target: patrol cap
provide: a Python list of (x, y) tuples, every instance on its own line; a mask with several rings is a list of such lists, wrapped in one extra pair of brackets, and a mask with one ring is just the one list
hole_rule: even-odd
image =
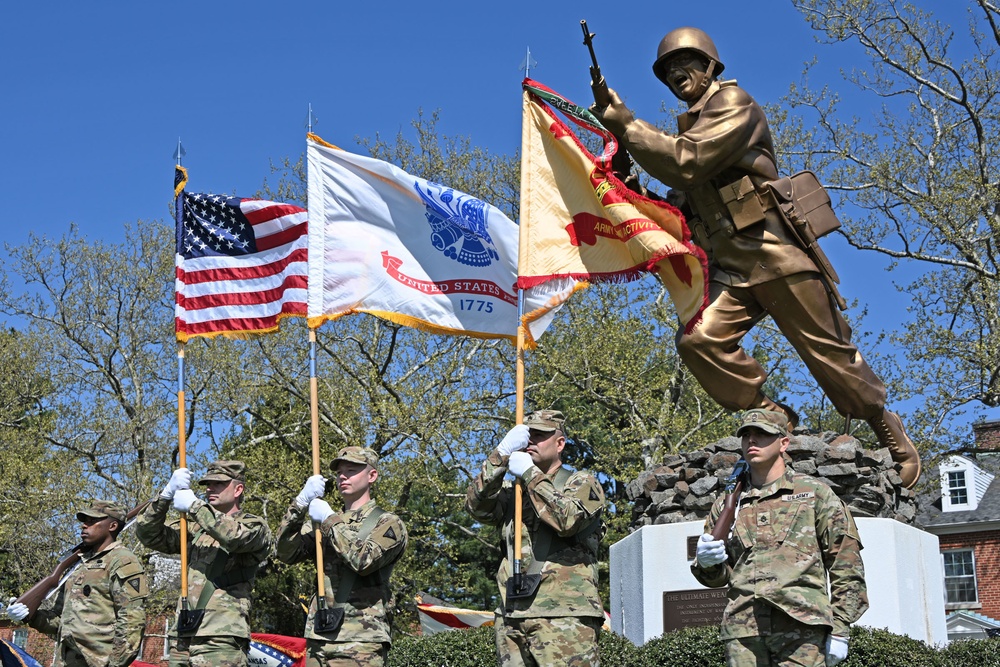
[(780, 435), (788, 437), (788, 420), (786, 415), (782, 412), (760, 409), (753, 409), (744, 413), (741, 424), (736, 433), (736, 437), (741, 437), (745, 430), (752, 428), (757, 428), (768, 433)]
[(245, 484), (245, 465), (242, 461), (232, 460), (219, 460), (211, 463), (206, 472), (199, 481), (199, 484), (205, 485), (210, 482), (227, 482), (235, 480)]
[(331, 470), (336, 471), (337, 467), (340, 462), (349, 462), (367, 465), (377, 469), (379, 458), (378, 454), (370, 448), (357, 446), (349, 446), (341, 449), (336, 458), (332, 460), (330, 466)]
[(76, 517), (79, 521), (89, 518), (96, 519), (111, 518), (123, 524), (126, 518), (127, 513), (123, 507), (119, 504), (104, 500), (94, 500), (90, 506), (77, 512)]
[(538, 410), (529, 414), (524, 420), (523, 424), (534, 430), (549, 432), (553, 432), (557, 430), (564, 431), (565, 418), (562, 412), (555, 410)]

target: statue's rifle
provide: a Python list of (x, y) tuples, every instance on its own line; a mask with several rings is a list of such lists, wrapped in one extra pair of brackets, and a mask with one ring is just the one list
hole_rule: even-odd
[(728, 541), (729, 536), (733, 529), (740, 498), (750, 469), (745, 459), (741, 458), (736, 464), (728, 478), (724, 489), (725, 497), (722, 511), (715, 523), (711, 532), (713, 539)]
[[(80, 543), (71, 549), (68, 554), (57, 565), (51, 574), (43, 578), (15, 601), (24, 604), (28, 609), (28, 615), (25, 620), (29, 619), (35, 614), (42, 603), (51, 593), (59, 587), (78, 565), (86, 548), (84, 544)], [(131, 526), (137, 516), (152, 501), (145, 501), (128, 512), (122, 531)]]
[[(611, 104), (611, 95), (605, 78), (601, 72), (593, 45), (593, 39), (596, 35), (589, 31), (586, 20), (580, 20), (581, 26), (584, 36), (583, 43), (587, 46), (592, 63), (590, 67), (591, 86), (596, 105), (603, 108)], [(617, 149), (611, 160), (612, 171), (622, 180), (629, 176), (632, 166), (631, 157), (616, 139)]]

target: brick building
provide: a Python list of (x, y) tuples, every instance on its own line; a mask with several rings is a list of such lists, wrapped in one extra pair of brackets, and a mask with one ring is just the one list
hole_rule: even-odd
[(915, 521), (918, 527), (938, 536), (945, 581), (945, 606), (950, 639), (993, 636), (1000, 633), (1000, 478), (1000, 420), (973, 424), (974, 443), (972, 447), (960, 449), (942, 459), (938, 467), (926, 473), (932, 482), (920, 497), (918, 514)]

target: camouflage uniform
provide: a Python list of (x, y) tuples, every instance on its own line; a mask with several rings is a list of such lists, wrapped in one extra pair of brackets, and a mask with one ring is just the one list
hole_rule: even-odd
[[(357, 538), (363, 523), (377, 508), (375, 500), (369, 500), (359, 508), (330, 516), (322, 524), (324, 555), (324, 587), (328, 607), (335, 607), (338, 587), (346, 573), (352, 570), (356, 573), (350, 594), (343, 604), (345, 618), (337, 631), (321, 634), (314, 631), (314, 624), (317, 608), (316, 596), (311, 600), (304, 635), (307, 640), (308, 664), (325, 667), (362, 665), (383, 666), (391, 640), (387, 611), (392, 605), (389, 581), (393, 567), (404, 551), (407, 543), (407, 533), (402, 520), (395, 514), (382, 510), (374, 525), (362, 541)], [(281, 561), (291, 564), (306, 561), (315, 562), (316, 553), (314, 528), (308, 517), (308, 507), (299, 507), (294, 501), (286, 512), (277, 534), (276, 555)], [(360, 448), (345, 448), (342, 452), (353, 452), (372, 457), (364, 463), (376, 467), (377, 457), (373, 451)], [(355, 459), (338, 457), (330, 464), (335, 467), (338, 461)]]
[[(147, 579), (141, 562), (131, 550), (116, 541), (98, 553), (83, 553), (78, 568), (71, 574), (57, 594), (52, 604), (38, 609), (28, 622), (31, 627), (56, 638), (57, 648), (54, 667), (123, 667), (131, 664), (138, 654), (146, 620), (143, 602), (148, 594)], [(101, 516), (110, 516), (124, 525), (125, 512), (118, 506), (97, 502), (94, 506), (108, 508)], [(98, 516), (91, 510), (82, 512), (78, 516)]]
[[(868, 607), (860, 540), (856, 526), (848, 509), (826, 484), (812, 477), (787, 469), (783, 476), (762, 488), (750, 488), (741, 498), (733, 533), (728, 545), (728, 561), (705, 569), (693, 563), (691, 569), (698, 581), (709, 587), (731, 586), (721, 628), (721, 638), (727, 642), (727, 659), (730, 665), (761, 664), (747, 654), (785, 656), (789, 660), (780, 664), (823, 665), (823, 649), (827, 634), (849, 637), (849, 625), (857, 620)], [(724, 497), (720, 497), (713, 506), (704, 531), (710, 532), (722, 510)], [(792, 646), (803, 644), (796, 662), (791, 662)]]
[(466, 507), (475, 519), (489, 525), (502, 525), (506, 545), (505, 556), (496, 575), (503, 607), (496, 612), (496, 638), (500, 665), (598, 665), (597, 634), (604, 621), (604, 613), (597, 588), (598, 572), (598, 550), (602, 530), (591, 530), (582, 541), (574, 540), (575, 535), (593, 528), (594, 522), (600, 522), (605, 500), (602, 487), (594, 476), (584, 471), (573, 472), (562, 488), (556, 488), (553, 477), (532, 466), (525, 474), (522, 517), (522, 572), (533, 563), (533, 549), (543, 529), (553, 533), (549, 555), (541, 571), (542, 580), (534, 597), (506, 601), (506, 584), (512, 573), (514, 498), (513, 486), (503, 481), (508, 461), (495, 449), (485, 461), (481, 472), (468, 489)]
[[(203, 620), (194, 631), (179, 637), (175, 624), (170, 635), (174, 648), (171, 652), (170, 665), (201, 665), (216, 667), (245, 666), (250, 637), (249, 618), (252, 588), (258, 567), (268, 559), (272, 543), (271, 532), (264, 519), (240, 510), (231, 515), (223, 514), (201, 500), (196, 500), (188, 513), (188, 600), (190, 608), (195, 608), (214, 563), (221, 558), (225, 564), (220, 574), (214, 577), (216, 587), (206, 605)], [(180, 554), (179, 518), (165, 520), (172, 501), (157, 497), (139, 517), (136, 530), (139, 539), (146, 547), (168, 554)], [(202, 483), (233, 472), (231, 466), (218, 469), (214, 463), (202, 479)], [(216, 462), (221, 465), (239, 462)], [(242, 477), (242, 463), (238, 471)]]

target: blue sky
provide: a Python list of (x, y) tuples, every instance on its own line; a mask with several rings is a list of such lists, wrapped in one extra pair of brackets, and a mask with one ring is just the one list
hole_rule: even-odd
[[(310, 102), (318, 119), (316, 134), (348, 150), (359, 150), (354, 138), (406, 132), (419, 111), (441, 110), (440, 130), (501, 153), (513, 153), (520, 142), (520, 64), (528, 47), (538, 64), (531, 76), (575, 101), (590, 102), (588, 59), (578, 21), (588, 19), (605, 77), (641, 118), (663, 120), (662, 103), (675, 104), (669, 93), (654, 77), (650, 68), (660, 37), (675, 26), (694, 25), (708, 30), (717, 44), (727, 72), (762, 103), (778, 102), (814, 55), (820, 60), (812, 81), (843, 86), (837, 70), (861, 62), (858, 47), (821, 45), (789, 1), (757, 3), (726, 0), (541, 3), (516, 0), (500, 3), (448, 2), (376, 2), (179, 0), (174, 2), (20, 3), (5, 8), (0, 37), (3, 97), (0, 141), (5, 156), (0, 171), (6, 242), (26, 242), (29, 231), (59, 237), (75, 222), (85, 237), (120, 241), (127, 221), (167, 221), (171, 197), (173, 152), (179, 136), (184, 143), (191, 190), (253, 194), (269, 173), (269, 162), (304, 152), (307, 108)], [(833, 238), (823, 242), (843, 280), (843, 293), (878, 311), (864, 322), (872, 332), (905, 320), (906, 298), (885, 281), (885, 260)], [(956, 32), (964, 32), (964, 18), (957, 16)], [(948, 2), (921, 3), (942, 10)]]
[[(512, 153), (520, 142), (520, 64), (528, 47), (539, 65), (532, 75), (573, 100), (589, 101), (588, 55), (581, 41), (580, 19), (588, 19), (605, 76), (640, 113), (658, 120), (661, 101), (674, 102), (649, 69), (660, 37), (675, 25), (719, 23), (714, 33), (731, 72), (761, 101), (776, 101), (815, 48), (809, 31), (789, 3), (777, 2), (767, 17), (754, 2), (636, 2), (624, 13), (603, 2), (561, 3), (562, 9), (538, 9), (547, 3), (394, 2), (338, 3), (331, 2), (183, 1), (168, 3), (20, 3), (6, 9), (0, 36), (5, 96), (0, 127), (5, 158), (0, 175), (6, 210), (7, 242), (23, 242), (29, 229), (58, 236), (74, 221), (85, 235), (118, 238), (125, 221), (166, 219), (171, 195), (172, 155), (178, 136), (183, 140), (193, 190), (253, 193), (268, 173), (269, 161), (304, 152), (307, 106), (312, 103), (321, 137), (346, 149), (356, 149), (355, 137), (406, 130), (419, 111), (441, 110), (441, 129), (499, 152)], [(771, 34), (772, 14), (783, 26), (788, 57), (767, 65), (754, 57), (754, 44), (738, 35), (743, 31)]]

